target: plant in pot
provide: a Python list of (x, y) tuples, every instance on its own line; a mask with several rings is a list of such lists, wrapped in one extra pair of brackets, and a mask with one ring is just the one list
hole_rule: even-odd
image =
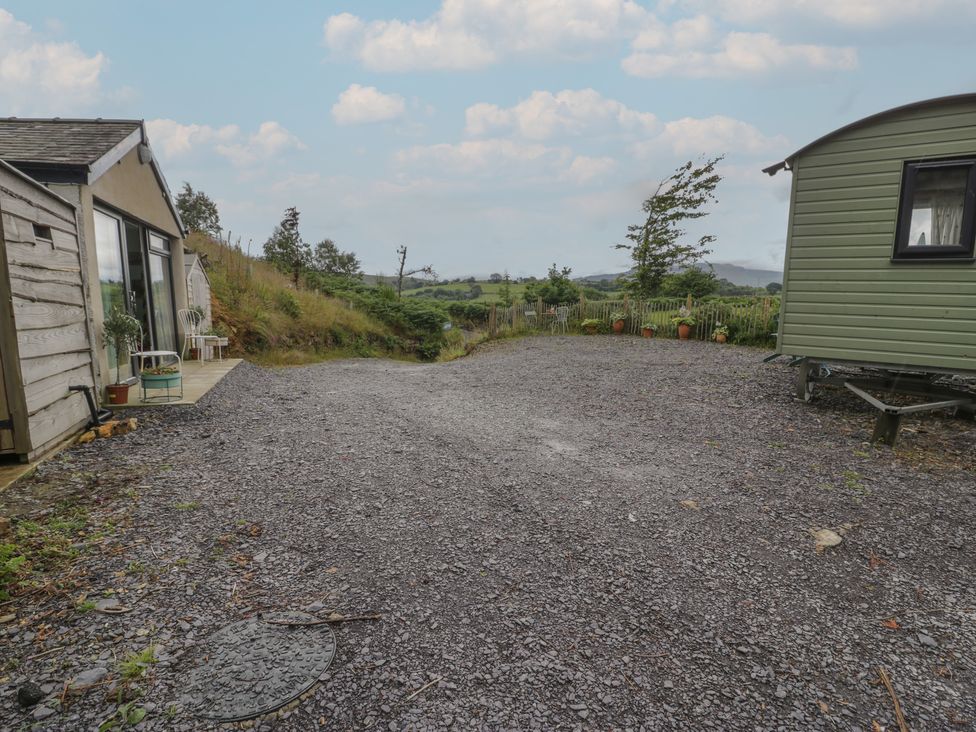
[(601, 328), (602, 322), (600, 319), (594, 318), (589, 318), (581, 321), (580, 325), (584, 332), (591, 335), (597, 334)]
[(613, 332), (618, 334), (623, 332), (627, 315), (625, 312), (620, 311), (616, 311), (610, 314), (610, 321), (612, 325)]
[(180, 384), (181, 374), (176, 366), (154, 366), (143, 368), (140, 375), (145, 387), (151, 389), (174, 387), (178, 387)]
[(658, 324), (651, 322), (646, 322), (641, 325), (641, 333), (644, 338), (653, 338), (658, 328)]
[(122, 383), (120, 377), (121, 367), (131, 350), (132, 345), (138, 338), (140, 334), (140, 326), (138, 321), (126, 314), (121, 306), (116, 305), (111, 310), (109, 315), (103, 323), (103, 334), (106, 345), (114, 349), (116, 356), (116, 383), (105, 386), (109, 404), (119, 405), (128, 403), (129, 384)]
[(696, 319), (689, 314), (687, 315), (682, 315), (672, 318), (672, 323), (677, 327), (679, 339), (686, 340), (690, 338), (692, 327), (696, 325)]
[(729, 335), (729, 328), (719, 323), (717, 323), (713, 331), (711, 336), (717, 343), (722, 344), (727, 342)]

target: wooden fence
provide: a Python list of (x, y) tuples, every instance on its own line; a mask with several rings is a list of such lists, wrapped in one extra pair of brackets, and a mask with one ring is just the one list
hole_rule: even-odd
[[(587, 319), (598, 319), (609, 326), (611, 313), (622, 312), (626, 314), (625, 333), (640, 334), (642, 325), (649, 323), (657, 324), (656, 337), (677, 337), (677, 328), (672, 322), (683, 306), (688, 308), (696, 320), (691, 338), (708, 340), (716, 327), (721, 324), (730, 328), (732, 341), (743, 343), (766, 344), (775, 343), (776, 317), (779, 311), (779, 299), (770, 297), (738, 298), (732, 301), (712, 300), (657, 299), (652, 301), (618, 300), (589, 301), (582, 298), (577, 302), (569, 303), (568, 329), (578, 330), (580, 322)], [(539, 300), (535, 303), (517, 303), (511, 307), (493, 306), (488, 315), (488, 331), (493, 334), (504, 328), (545, 332), (558, 330), (555, 309)]]

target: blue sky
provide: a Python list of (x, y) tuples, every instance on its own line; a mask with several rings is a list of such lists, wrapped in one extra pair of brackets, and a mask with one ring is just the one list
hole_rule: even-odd
[(758, 171), (822, 134), (868, 114), (921, 99), (976, 90), (976, 4), (969, 0), (455, 0), (412, 2), (249, 3), (247, 2), (0, 1), (0, 115), (145, 118), (154, 150), (174, 191), (186, 180), (218, 201), (223, 225), (257, 252), (287, 206), (299, 207), (305, 240), (329, 238), (358, 254), (369, 272), (393, 272), (397, 246), (407, 244), (413, 263), (432, 264), (442, 277), (503, 271), (539, 275), (554, 261), (581, 274), (620, 270), (627, 257), (611, 248), (640, 217), (640, 202), (683, 160), (726, 153), (718, 203), (698, 230), (718, 236), (711, 259), (776, 269), (782, 265), (789, 175), (768, 178)]

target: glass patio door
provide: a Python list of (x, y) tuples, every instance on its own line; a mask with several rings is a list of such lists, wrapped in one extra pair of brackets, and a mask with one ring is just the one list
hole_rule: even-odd
[[(98, 268), (100, 293), (104, 316), (108, 318), (114, 308), (119, 307), (131, 314), (130, 300), (128, 293), (126, 267), (122, 252), (122, 242), (121, 221), (95, 209), (94, 214), (96, 255)], [(132, 377), (132, 370), (128, 359), (123, 358), (120, 365), (115, 347), (105, 343), (112, 381), (124, 381)]]
[[(134, 222), (117, 217), (96, 209), (94, 213), (96, 249), (102, 303), (106, 318), (114, 307), (119, 307), (141, 323), (143, 334), (142, 349), (147, 350), (177, 350), (170, 249), (169, 240)], [(118, 379), (125, 381), (133, 375), (133, 366), (129, 359), (125, 359), (118, 369)], [(114, 381), (117, 367), (115, 350), (106, 344), (108, 358)]]

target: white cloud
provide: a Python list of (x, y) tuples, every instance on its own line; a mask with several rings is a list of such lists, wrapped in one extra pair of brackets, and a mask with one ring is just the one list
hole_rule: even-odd
[(633, 149), (641, 157), (649, 156), (659, 150), (668, 150), (677, 155), (716, 154), (743, 154), (774, 153), (788, 148), (788, 140), (781, 136), (769, 137), (764, 135), (754, 126), (746, 122), (725, 116), (718, 115), (706, 118), (683, 118), (666, 123), (661, 133), (653, 138), (636, 144)]
[(368, 22), (348, 13), (331, 16), (324, 25), (324, 42), (334, 53), (355, 58), (373, 71), (404, 71), (418, 69), (470, 69), (488, 66), (509, 55), (542, 54), (572, 56), (588, 53), (596, 46), (631, 37), (654, 18), (634, 0), (444, 0), (436, 13), (423, 20), (379, 20)]
[(603, 176), (616, 166), (612, 158), (593, 158), (575, 155), (568, 147), (553, 147), (535, 143), (526, 143), (504, 138), (465, 141), (455, 144), (446, 143), (424, 146), (414, 146), (398, 152), (394, 159), (401, 167), (419, 170), (428, 175), (432, 171), (465, 177), (495, 178), (506, 181), (506, 185), (558, 181), (566, 181), (583, 184)]
[(648, 78), (668, 76), (709, 77), (721, 78), (748, 75), (760, 75), (782, 69), (808, 69), (818, 71), (850, 70), (857, 67), (858, 59), (855, 48), (800, 44), (784, 44), (770, 34), (734, 32), (726, 35), (717, 49), (705, 51), (688, 48), (675, 48), (658, 52), (636, 52), (624, 59), (621, 67), (631, 75)]
[(618, 101), (609, 99), (592, 89), (562, 91), (555, 94), (547, 91), (536, 91), (527, 99), (510, 108), (504, 109), (492, 104), (476, 104), (466, 109), (466, 133), (476, 136), (511, 130), (528, 139), (545, 140), (558, 134), (573, 135), (594, 135), (623, 132), (646, 134), (655, 129), (657, 122), (654, 114), (635, 111)]
[(690, 4), (703, 5), (717, 11), (727, 20), (739, 23), (754, 23), (777, 19), (795, 19), (802, 17), (827, 20), (843, 26), (866, 28), (874, 28), (916, 21), (942, 21), (949, 17), (973, 17), (976, 13), (976, 6), (969, 0), (716, 0), (708, 0), (706, 4), (698, 0)]
[(170, 119), (155, 119), (146, 121), (147, 132), (151, 145), (165, 157), (172, 158), (191, 152), (194, 147), (213, 142), (230, 142), (240, 134), (240, 129), (235, 125), (228, 125), (217, 129), (206, 125), (190, 124), (185, 125)]
[(376, 87), (370, 86), (365, 87), (358, 84), (351, 84), (346, 90), (341, 93), (337, 101), (332, 108), (332, 114), (337, 124), (344, 125), (362, 124), (393, 120), (403, 115), (406, 107), (405, 100), (399, 95), (382, 93)]
[(0, 103), (11, 113), (39, 114), (53, 111), (62, 113), (66, 110), (89, 107), (98, 102), (101, 95), (100, 80), (109, 62), (102, 53), (87, 54), (74, 42), (46, 42), (27, 24), (19, 21), (8, 11), (0, 9)]
[(215, 152), (231, 161), (236, 166), (245, 167), (270, 160), (288, 149), (305, 149), (305, 144), (275, 120), (263, 122), (256, 132), (245, 137), (238, 125), (228, 125), (216, 128), (207, 125), (183, 124), (170, 119), (155, 119), (146, 122), (147, 132), (151, 143), (166, 157), (176, 157), (187, 154), (201, 147), (211, 148)]

